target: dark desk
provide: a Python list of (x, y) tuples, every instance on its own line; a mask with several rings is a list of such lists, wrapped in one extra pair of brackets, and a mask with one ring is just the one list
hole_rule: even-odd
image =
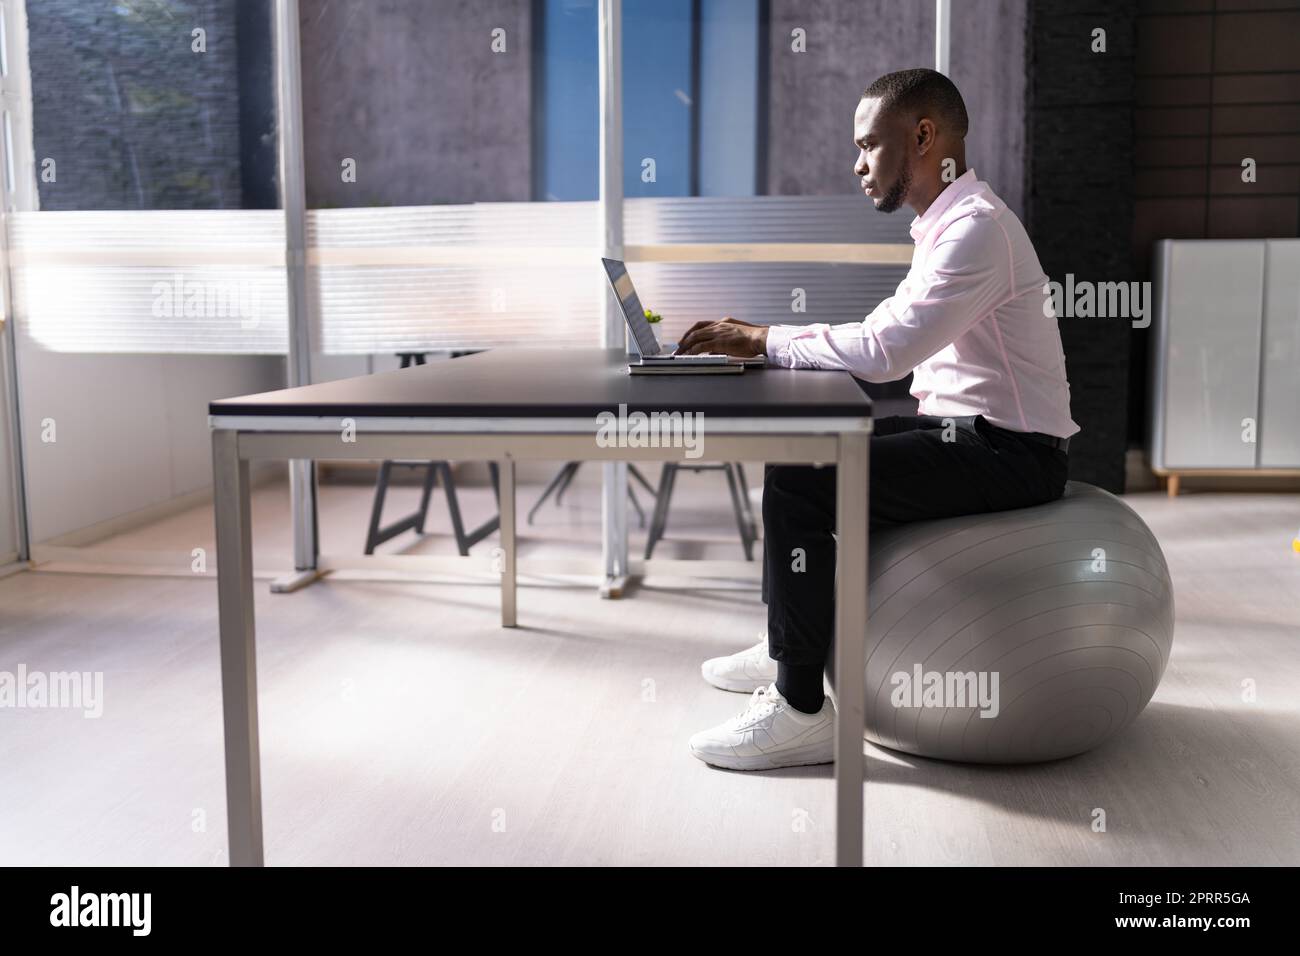
[[(502, 625), (516, 625), (515, 463), (522, 460), (819, 462), (838, 465), (838, 541), (835, 673), (849, 676), (840, 686), (836, 735), (836, 846), (839, 865), (860, 865), (862, 859), (864, 660), (867, 612), (867, 489), (871, 402), (854, 378), (844, 373), (766, 369), (735, 376), (629, 376), (622, 351), (598, 349), (520, 349), (497, 349), (443, 363), (211, 402), (229, 838), (232, 865), (260, 865), (263, 861), (248, 463), (258, 459), (448, 459), (497, 461), (500, 469), (500, 504)], [(699, 430), (676, 433), (683, 441), (641, 445), (621, 431), (611, 443), (610, 426), (638, 413), (666, 425), (676, 413)]]

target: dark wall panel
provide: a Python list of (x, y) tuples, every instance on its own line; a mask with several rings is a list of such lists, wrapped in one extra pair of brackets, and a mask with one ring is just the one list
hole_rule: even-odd
[[(1064, 283), (1071, 273), (1075, 281), (1112, 282), (1133, 280), (1130, 250), (1133, 225), (1133, 63), (1136, 26), (1133, 5), (1122, 0), (1094, 0), (1085, 6), (1066, 0), (1038, 0), (1030, 6), (1027, 227), (1049, 279)], [(1082, 429), (1071, 445), (1070, 476), (1117, 492), (1123, 490), (1127, 427), (1127, 406), (1130, 321), (1122, 318), (1059, 318), (1071, 389), (1073, 417)], [(1106, 53), (1092, 53), (1092, 33), (1097, 27), (1106, 30)]]

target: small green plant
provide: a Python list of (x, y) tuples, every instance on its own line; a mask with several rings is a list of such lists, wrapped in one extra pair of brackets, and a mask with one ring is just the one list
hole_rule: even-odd
[(644, 312), (646, 320), (650, 323), (656, 323), (661, 321), (662, 317), (660, 314), (656, 313), (649, 309), (645, 309)]

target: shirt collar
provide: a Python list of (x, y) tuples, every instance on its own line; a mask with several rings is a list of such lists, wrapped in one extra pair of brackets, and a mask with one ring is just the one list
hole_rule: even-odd
[(968, 168), (963, 174), (947, 186), (934, 200), (923, 215), (914, 218), (910, 226), (910, 233), (915, 242), (919, 243), (953, 204), (973, 190), (974, 186), (978, 181), (973, 168)]

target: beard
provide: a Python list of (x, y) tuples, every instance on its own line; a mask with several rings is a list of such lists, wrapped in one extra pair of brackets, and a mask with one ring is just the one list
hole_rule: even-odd
[(880, 212), (891, 213), (898, 210), (904, 204), (912, 182), (912, 169), (910, 157), (906, 157), (901, 171), (897, 179), (876, 207)]

